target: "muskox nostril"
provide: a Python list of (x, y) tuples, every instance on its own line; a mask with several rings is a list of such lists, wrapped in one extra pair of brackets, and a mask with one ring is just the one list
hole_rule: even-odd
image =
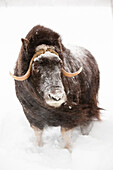
[(52, 97), (53, 100), (58, 101), (61, 99), (59, 98)]
[(62, 99), (58, 96), (52, 95), (54, 94), (49, 94), (49, 98), (54, 99), (52, 100), (58, 101)]

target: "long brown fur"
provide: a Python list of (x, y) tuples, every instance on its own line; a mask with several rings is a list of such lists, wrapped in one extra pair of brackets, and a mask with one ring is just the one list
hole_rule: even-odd
[[(54, 108), (49, 106), (45, 104), (43, 98), (40, 94), (40, 91), (37, 92), (35, 83), (33, 83), (33, 79), (32, 74), (26, 81), (20, 82), (15, 80), (16, 94), (23, 108), (25, 114), (31, 125), (32, 125), (42, 130), (45, 126), (59, 126), (70, 129), (77, 126), (89, 123), (91, 121), (95, 118), (100, 119), (100, 110), (98, 106), (98, 102), (97, 97), (98, 99), (99, 79), (99, 71), (98, 66), (94, 58), (90, 52), (83, 48), (79, 46), (79, 50), (81, 50), (81, 54), (78, 54), (78, 56), (74, 56), (69, 49), (65, 48), (62, 43), (60, 35), (53, 31), (49, 29), (39, 25), (37, 25), (27, 34), (26, 38), (29, 42), (23, 43), (16, 65), (15, 70), (15, 76), (21, 76), (25, 74), (29, 66), (30, 61), (35, 52), (35, 48), (39, 45), (43, 44), (50, 45), (54, 46), (56, 51), (59, 55), (63, 63), (63, 67), (69, 72), (73, 72), (78, 70), (82, 65), (83, 71), (79, 75), (73, 78), (69, 78), (62, 75), (62, 80), (67, 97), (67, 103), (63, 104), (58, 108)], [(62, 50), (59, 43), (58, 39), (60, 39)]]

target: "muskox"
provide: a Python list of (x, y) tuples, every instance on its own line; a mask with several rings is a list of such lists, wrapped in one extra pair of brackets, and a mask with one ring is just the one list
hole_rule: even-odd
[(11, 74), (15, 80), (15, 84), (16, 94), (23, 108), (23, 110), (31, 126), (34, 130), (37, 137), (37, 142), (39, 146), (42, 144), (42, 133), (45, 127), (50, 126), (60, 126), (63, 139), (65, 140), (65, 147), (67, 148), (71, 147), (71, 140), (68, 135), (72, 132), (72, 129), (78, 126), (80, 127), (83, 134), (87, 134), (92, 121), (95, 119), (100, 120), (100, 109), (98, 105), (99, 75), (99, 70), (96, 61), (92, 55), (89, 51), (81, 47), (75, 47), (74, 54), (62, 44), (62, 41), (60, 35), (48, 28), (38, 25), (31, 29), (31, 30), (23, 40), (22, 38), (22, 45), (19, 56), (17, 60), (15, 69), (14, 74)]

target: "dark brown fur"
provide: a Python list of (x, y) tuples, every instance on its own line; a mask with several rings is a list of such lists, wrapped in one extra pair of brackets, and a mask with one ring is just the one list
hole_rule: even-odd
[[(56, 51), (59, 55), (63, 62), (64, 68), (66, 68), (68, 72), (72, 72), (79, 69), (82, 64), (83, 70), (78, 76), (72, 78), (68, 78), (62, 75), (62, 80), (67, 97), (67, 103), (63, 104), (58, 108), (53, 108), (45, 105), (42, 97), (36, 90), (35, 84), (33, 84), (33, 80), (31, 75), (27, 80), (21, 82), (15, 80), (16, 93), (19, 100), (22, 105), (25, 114), (31, 125), (42, 129), (47, 126), (59, 126), (67, 128), (71, 128), (75, 127), (79, 125), (87, 124), (95, 118), (99, 119), (100, 115), (99, 109), (97, 105), (98, 101), (97, 101), (99, 85), (99, 72), (97, 64), (94, 58), (89, 51), (83, 48), (80, 48), (84, 55), (80, 56), (78, 61), (78, 56), (73, 56), (70, 51), (70, 50), (65, 48), (62, 43), (63, 52), (62, 53), (58, 41), (60, 35), (45, 27), (38, 25), (33, 28), (27, 35), (26, 37), (29, 41), (28, 45), (23, 44), (16, 64), (15, 71), (15, 75), (20, 76), (25, 74), (28, 68), (31, 59), (35, 52), (35, 49), (37, 45), (45, 44), (54, 46)], [(87, 60), (84, 64), (83, 60), (84, 56), (86, 58), (87, 55)], [(81, 56), (82, 58), (80, 62)]]

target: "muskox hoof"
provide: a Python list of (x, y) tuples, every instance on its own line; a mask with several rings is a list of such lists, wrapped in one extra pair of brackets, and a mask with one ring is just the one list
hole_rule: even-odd
[(72, 144), (69, 145), (64, 145), (66, 146), (63, 148), (67, 149), (71, 154), (72, 152), (72, 147), (73, 149)]
[(43, 130), (41, 130), (38, 128), (32, 125), (31, 126), (33, 129), (35, 134), (36, 140), (36, 144), (40, 147), (42, 147), (43, 146), (42, 137)]
[(61, 127), (61, 131), (62, 137), (64, 141), (65, 145), (64, 146), (65, 149), (68, 149), (69, 152), (72, 152), (72, 137), (73, 129), (68, 129)]
[(90, 122), (84, 125), (81, 125), (80, 127), (82, 135), (89, 135), (90, 132), (92, 128), (94, 123), (92, 122)]

